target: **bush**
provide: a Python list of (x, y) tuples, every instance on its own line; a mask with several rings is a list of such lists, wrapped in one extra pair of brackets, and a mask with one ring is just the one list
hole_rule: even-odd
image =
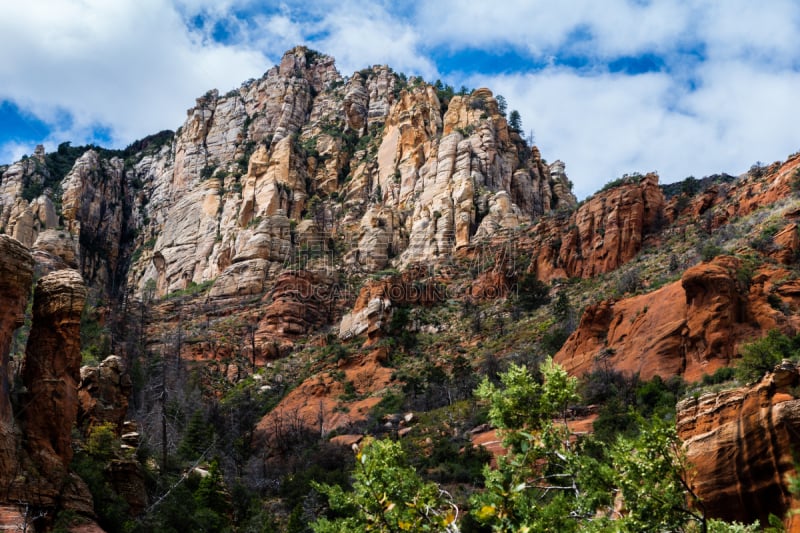
[(719, 246), (713, 243), (706, 243), (700, 250), (700, 254), (702, 261), (706, 262), (710, 261), (717, 256), (723, 254), (723, 249)]
[(532, 311), (549, 302), (549, 286), (545, 283), (537, 279), (534, 274), (526, 273), (518, 279), (517, 288), (517, 299), (519, 303), (525, 310)]
[(735, 374), (737, 379), (743, 383), (750, 383), (761, 379), (765, 373), (771, 371), (784, 359), (796, 359), (798, 337), (792, 339), (777, 330), (770, 330), (767, 336), (741, 347), (741, 358), (735, 366)]
[(720, 367), (713, 375), (703, 374), (702, 379), (703, 385), (711, 386), (727, 382), (733, 380), (735, 373), (734, 367)]
[(634, 293), (642, 288), (642, 282), (639, 267), (632, 267), (622, 273), (617, 283), (616, 291), (619, 296), (621, 296), (627, 293)]

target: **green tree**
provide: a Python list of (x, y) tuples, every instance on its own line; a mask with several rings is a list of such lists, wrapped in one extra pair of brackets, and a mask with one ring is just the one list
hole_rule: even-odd
[(424, 481), (408, 463), (399, 442), (367, 439), (357, 452), (352, 491), (345, 491), (341, 487), (315, 483), (311, 484), (316, 490), (327, 496), (331, 510), (338, 516), (331, 518), (322, 518), (310, 525), (316, 533), (357, 532), (375, 531), (380, 532), (398, 532), (405, 531), (436, 532), (457, 531), (455, 524), (457, 509), (446, 494), (434, 483)]
[[(623, 532), (656, 531), (709, 531), (701, 502), (691, 490), (691, 471), (672, 423), (656, 416), (651, 423), (638, 416), (639, 433), (633, 438), (619, 437), (610, 448), (591, 438), (576, 438), (567, 427), (568, 406), (578, 400), (577, 381), (549, 358), (541, 366), (541, 383), (523, 366), (513, 365), (500, 376), (501, 385), (497, 386), (485, 380), (476, 391), (478, 398), (489, 403), (489, 418), (502, 437), (507, 454), (497, 459), (497, 468), (486, 467), (484, 471), (486, 491), (471, 498), (472, 514), (480, 522), (499, 532), (568, 531)], [(715, 521), (713, 531), (747, 531), (749, 526), (733, 525), (727, 530), (724, 522)], [(619, 512), (617, 496), (624, 502), (623, 511)]]
[(230, 530), (228, 514), (232, 511), (232, 507), (226, 494), (224, 481), (216, 458), (211, 464), (207, 474), (201, 479), (197, 489), (193, 495), (196, 505), (194, 520), (201, 525), (203, 531), (212, 531), (221, 532)]
[(507, 102), (504, 96), (499, 94), (495, 96), (495, 98), (497, 102), (498, 110), (501, 115), (505, 117), (506, 116), (507, 108)]
[(656, 417), (650, 423), (640, 422), (644, 428), (636, 439), (619, 438), (610, 452), (613, 485), (623, 498), (627, 512), (616, 522), (623, 531), (683, 531), (688, 523), (695, 522), (704, 533), (708, 530), (703, 504), (690, 488), (690, 466), (682, 449), (674, 425)]
[[(525, 366), (512, 364), (506, 372), (500, 375), (501, 387), (485, 379), (476, 391), (476, 396), (489, 404), (488, 419), (498, 430), (509, 453), (497, 459), (497, 469), (486, 467), (484, 471), (486, 491), (472, 498), (473, 514), (477, 520), (501, 532), (524, 531), (578, 531), (583, 519), (594, 516), (599, 505), (596, 496), (600, 493), (583, 491), (584, 477), (603, 475), (606, 469), (587, 455), (578, 454), (566, 423), (567, 406), (578, 400), (576, 378), (570, 376), (549, 358), (541, 365), (542, 382), (538, 381)], [(554, 417), (563, 421), (554, 424)]]
[(741, 358), (736, 365), (735, 370), (736, 379), (744, 383), (757, 381), (767, 372), (771, 371), (785, 358), (797, 358), (797, 350), (794, 341), (777, 330), (770, 330), (767, 336), (745, 345), (741, 349)]
[(520, 306), (529, 311), (534, 310), (549, 302), (549, 285), (538, 279), (535, 274), (526, 273), (519, 277), (517, 284), (517, 300)]
[(516, 110), (512, 110), (509, 115), (508, 126), (513, 130), (517, 132), (522, 132), (522, 124), (520, 112)]

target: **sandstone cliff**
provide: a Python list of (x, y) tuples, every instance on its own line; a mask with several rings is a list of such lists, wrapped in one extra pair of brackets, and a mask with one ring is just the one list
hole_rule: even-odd
[(22, 324), (25, 306), (31, 288), (33, 268), (33, 259), (30, 252), (13, 239), (0, 235), (0, 264), (4, 315), (0, 324), (0, 352), (3, 356), (0, 404), (2, 419), (0, 430), (0, 483), (5, 489), (0, 503), (7, 512), (3, 513), (3, 527), (33, 526), (33, 516), (25, 510), (36, 508), (40, 520), (49, 521), (56, 510), (70, 509), (88, 517), (93, 516), (92, 499), (83, 481), (68, 470), (72, 455), (71, 433), (78, 407), (77, 393), (80, 359), (80, 317), (86, 296), (86, 288), (80, 275), (75, 270), (60, 270), (47, 275), (38, 281), (34, 295), (32, 325), (21, 373), (22, 388), (15, 388), (13, 405), (8, 383), (10, 372), (8, 356), (12, 331)]
[[(797, 476), (794, 449), (800, 429), (800, 402), (793, 390), (800, 381), (800, 374), (793, 364), (786, 362), (755, 385), (702, 395), (684, 400), (678, 404), (677, 427), (680, 438), (684, 440), (687, 457), (696, 469), (691, 482), (692, 488), (701, 499), (709, 516), (749, 523), (756, 519), (767, 525), (769, 513), (781, 517), (790, 509), (797, 509), (800, 502), (788, 491), (787, 480), (790, 476)], [(797, 514), (790, 514), (787, 519), (787, 531), (800, 531)]]
[(778, 328), (789, 332), (796, 331), (800, 324), (795, 313), (785, 313), (767, 302), (769, 298), (776, 298), (792, 310), (800, 308), (795, 281), (784, 282), (789, 271), (773, 266), (764, 266), (750, 279), (742, 279), (743, 265), (735, 257), (721, 256), (708, 263), (699, 264), (686, 270), (680, 280), (649, 293), (619, 300), (606, 300), (586, 308), (578, 327), (555, 356), (555, 360), (574, 375), (581, 375), (605, 364), (620, 371), (639, 374), (646, 380), (657, 374), (665, 378), (679, 374), (689, 381), (695, 381), (721, 367), (731, 365), (739, 342), (748, 341), (763, 331)]
[(652, 173), (639, 179), (632, 179), (608, 190), (602, 191), (588, 199), (573, 214), (545, 219), (534, 229), (533, 260), (530, 269), (542, 280), (577, 277), (590, 277), (614, 270), (634, 258), (641, 249), (646, 235), (658, 229), (664, 217), (665, 198), (658, 185), (658, 177)]
[(144, 251), (132, 267), (130, 284), (138, 293), (149, 279), (156, 280), (158, 295), (252, 268), (267, 275), (283, 267), (296, 265), (302, 252), (312, 250), (324, 255), (346, 252), (344, 262), (352, 269), (378, 270), (393, 262), (405, 264), (447, 256), (477, 236), (491, 235), (497, 228), (515, 227), (558, 206), (574, 205), (562, 164), (551, 169), (508, 126), (491, 92), (485, 88), (451, 98), (445, 111), (434, 88), (417, 79), (407, 81), (385, 67), (368, 68), (344, 80), (328, 58), (299, 47), (287, 53), (277, 68), (223, 96), (212, 90), (197, 101), (171, 145), (133, 165), (145, 192), (137, 202), (142, 224), (138, 245)]

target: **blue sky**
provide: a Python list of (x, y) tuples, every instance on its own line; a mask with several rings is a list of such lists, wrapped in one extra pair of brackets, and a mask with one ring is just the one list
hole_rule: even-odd
[(740, 174), (756, 161), (773, 162), (800, 150), (800, 45), (800, 3), (796, 0), (726, 0), (608, 0), (469, 2), (450, 0), (411, 2), (337, 0), (264, 2), (238, 0), (33, 0), (0, 3), (0, 164), (15, 160), (41, 143), (51, 150), (64, 141), (122, 147), (150, 133), (180, 127), (195, 99), (212, 87), (224, 92), (270, 69), (285, 50), (301, 43), (335, 57), (343, 76), (372, 64), (388, 64), (396, 70), (459, 86), (488, 87), (507, 98), (509, 109), (519, 109), (526, 133), (532, 134), (546, 160), (563, 160), (581, 198), (623, 173), (658, 171), (663, 182), (721, 172)]

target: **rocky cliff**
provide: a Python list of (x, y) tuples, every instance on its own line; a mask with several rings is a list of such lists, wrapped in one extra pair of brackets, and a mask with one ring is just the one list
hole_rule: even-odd
[(213, 90), (198, 100), (172, 142), (133, 166), (144, 188), (134, 217), (141, 215), (139, 244), (143, 252), (131, 271), (131, 288), (138, 293), (150, 278), (156, 282), (158, 295), (250, 268), (269, 277), (286, 265), (296, 265), (306, 251), (324, 256), (343, 254), (342, 262), (348, 269), (375, 271), (394, 263), (405, 264), (447, 256), (479, 235), (491, 235), (497, 228), (515, 227), (558, 206), (575, 205), (562, 165), (552, 170), (509, 128), (490, 90), (481, 89), (442, 102), (434, 88), (418, 79), (405, 80), (386, 67), (367, 68), (344, 80), (334, 68), (332, 59), (300, 48), (289, 51), (278, 65), (263, 76), (223, 96)]
[[(800, 429), (800, 402), (795, 393), (800, 376), (795, 365), (787, 361), (755, 385), (707, 394), (684, 400), (678, 404), (677, 425), (679, 436), (684, 440), (687, 457), (696, 469), (690, 483), (693, 489), (701, 499), (708, 516), (748, 522), (758, 518), (761, 524), (768, 524), (769, 513), (782, 518), (788, 510), (798, 508), (797, 496), (790, 493), (786, 484), (788, 478), (797, 476), (794, 449)], [(788, 514), (787, 519), (787, 531), (800, 531), (797, 514)]]
[[(3, 527), (42, 527), (51, 520), (55, 511), (69, 509), (90, 517), (94, 515), (91, 496), (83, 481), (68, 470), (72, 455), (72, 430), (78, 409), (77, 390), (80, 362), (80, 318), (86, 297), (86, 288), (80, 275), (75, 270), (60, 270), (44, 276), (37, 282), (33, 300), (32, 325), (21, 370), (18, 376), (19, 362), (12, 366), (8, 358), (12, 331), (22, 324), (27, 300), (31, 289), (34, 262), (31, 253), (18, 242), (0, 234), (0, 263), (2, 284), (3, 314), (0, 331), (0, 351), (3, 355), (2, 377), (3, 385), (0, 395), (2, 411), (2, 426), (0, 430), (0, 483), (4, 488), (1, 504), (8, 512), (3, 514)], [(18, 377), (21, 383), (10, 391), (7, 380)]]
[[(343, 77), (329, 57), (298, 46), (261, 77), (224, 94), (214, 89), (199, 97), (176, 132), (161, 132), (115, 152), (96, 147), (45, 149), (0, 170), (0, 472), (8, 496), (0, 499), (0, 523), (26, 520), (20, 502), (35, 501), (49, 513), (59, 507), (92, 517), (91, 500), (83, 483), (69, 472), (73, 423), (85, 433), (106, 423), (121, 432), (132, 389), (131, 410), (140, 410), (141, 433), (128, 426), (128, 442), (166, 443), (163, 449), (175, 455), (195, 419), (226, 432), (223, 413), (242, 413), (240, 433), (218, 435), (231, 472), (242, 477), (263, 454), (259, 442), (277, 455), (291, 453), (293, 433), (363, 430), (387, 400), (423, 409), (449, 408), (470, 397), (477, 373), (492, 374), (503, 357), (531, 362), (547, 350), (574, 376), (603, 367), (646, 378), (678, 375), (691, 382), (736, 362), (739, 345), (776, 328), (789, 335), (800, 331), (800, 240), (796, 192), (800, 155), (726, 180), (687, 181), (679, 192), (659, 184), (656, 174), (624, 176), (578, 205), (561, 161), (549, 163), (509, 125), (495, 95), (485, 87), (457, 94), (377, 65)], [(778, 371), (770, 382), (680, 404), (679, 429), (699, 467), (696, 488), (718, 515), (745, 520), (796, 506), (779, 479), (791, 469), (786, 450), (793, 430), (792, 397)], [(137, 514), (146, 508), (142, 470), (134, 459), (109, 463), (106, 478)], [(117, 355), (80, 371), (80, 317), (85, 305)], [(25, 311), (36, 278), (27, 350), (10, 350)], [(754, 497), (770, 501), (753, 515), (725, 515), (725, 508)], [(636, 271), (631, 284), (618, 283), (625, 274)], [(771, 446), (769, 457), (751, 451)], [(568, 309), (556, 309), (561, 294)]]
[(614, 270), (634, 258), (642, 248), (646, 235), (660, 228), (664, 221), (665, 198), (658, 184), (658, 176), (649, 174), (643, 177), (634, 177), (611, 189), (600, 192), (587, 200), (572, 213), (565, 216), (544, 219), (535, 230), (535, 250), (531, 270), (542, 280), (578, 277), (591, 277)]
[[(645, 380), (657, 375), (664, 377), (679, 375), (690, 381), (697, 381), (705, 374), (711, 375), (720, 367), (732, 364), (739, 343), (753, 338), (763, 331), (777, 328), (789, 332), (797, 331), (800, 324), (794, 312), (786, 314), (779, 305), (795, 311), (800, 305), (797, 295), (796, 280), (786, 281), (787, 270), (776, 267), (762, 267), (751, 280), (741, 280), (743, 264), (734, 257), (723, 256), (687, 269), (679, 280), (647, 294), (616, 300), (605, 300), (586, 309), (577, 328), (554, 358), (571, 373), (579, 376), (606, 364), (626, 373), (639, 373)], [(771, 306), (770, 300), (781, 304)]]

